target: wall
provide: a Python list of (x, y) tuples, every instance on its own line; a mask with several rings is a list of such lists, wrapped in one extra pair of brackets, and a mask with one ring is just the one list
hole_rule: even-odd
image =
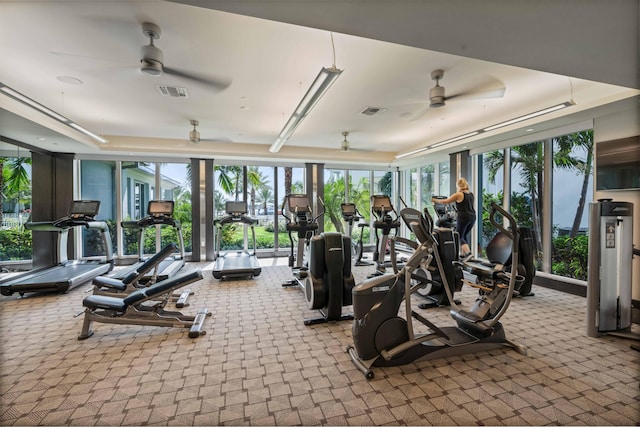
[[(594, 140), (597, 148), (597, 144), (605, 141), (629, 137), (640, 134), (640, 98), (637, 97), (621, 103), (621, 109), (615, 113), (607, 116), (598, 117), (594, 119)], [(610, 198), (616, 201), (621, 201), (630, 202), (634, 204), (633, 242), (637, 248), (640, 248), (640, 190), (631, 190), (629, 191), (595, 191), (594, 200), (602, 198)], [(634, 257), (633, 261), (632, 284), (632, 298), (635, 300), (640, 300), (640, 257)]]

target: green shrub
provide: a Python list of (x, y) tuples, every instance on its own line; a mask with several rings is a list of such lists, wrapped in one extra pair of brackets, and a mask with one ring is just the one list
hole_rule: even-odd
[(0, 230), (0, 261), (32, 259), (32, 234), (30, 230), (14, 228)]
[(552, 264), (552, 273), (581, 280), (586, 280), (588, 271), (588, 236), (580, 235), (573, 238), (566, 236), (558, 236), (553, 239)]

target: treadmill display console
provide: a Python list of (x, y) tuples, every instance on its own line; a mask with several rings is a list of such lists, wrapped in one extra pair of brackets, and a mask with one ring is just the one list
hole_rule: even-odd
[(91, 217), (92, 218), (96, 216), (99, 211), (100, 201), (88, 200), (80, 200), (78, 201), (73, 201), (71, 208), (70, 217), (73, 218)]
[(174, 201), (165, 201), (155, 200), (153, 201), (149, 201), (148, 206), (148, 210), (147, 208), (148, 215), (155, 216), (172, 216), (174, 211)]

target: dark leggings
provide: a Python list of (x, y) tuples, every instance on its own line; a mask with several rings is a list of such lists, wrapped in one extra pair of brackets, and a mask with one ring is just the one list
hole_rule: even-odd
[(471, 230), (475, 224), (476, 220), (475, 215), (461, 215), (459, 214), (457, 218), (456, 231), (459, 233), (461, 245), (464, 244), (470, 245), (470, 234)]

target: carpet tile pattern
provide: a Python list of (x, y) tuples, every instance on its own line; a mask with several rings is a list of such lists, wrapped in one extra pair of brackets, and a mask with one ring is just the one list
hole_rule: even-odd
[[(280, 284), (292, 276), (286, 265), (265, 265), (258, 278), (218, 281), (211, 276), (211, 263), (188, 263), (185, 270), (202, 268), (205, 279), (189, 286), (195, 293), (181, 312), (194, 315), (200, 307), (206, 307), (214, 314), (205, 321), (206, 334), (191, 340), (187, 329), (93, 323), (94, 335), (86, 340), (76, 340), (82, 325), (82, 299), (90, 293), (88, 283), (64, 293), (5, 297), (0, 298), (0, 425), (428, 425), (640, 425), (640, 353), (629, 348), (631, 341), (608, 336), (590, 338), (585, 335), (585, 298), (534, 286), (535, 296), (514, 300), (502, 320), (508, 338), (527, 346), (527, 356), (506, 348), (385, 368), (375, 368), (375, 378), (369, 381), (353, 364), (345, 349), (351, 342), (351, 321), (305, 326), (302, 320), (317, 315), (308, 310), (300, 288), (283, 288)], [(435, 323), (442, 326), (453, 325), (447, 308), (415, 309)], [(477, 292), (467, 286), (460, 294), (463, 305), (470, 306)], [(373, 267), (353, 267), (358, 283), (373, 271)]]

